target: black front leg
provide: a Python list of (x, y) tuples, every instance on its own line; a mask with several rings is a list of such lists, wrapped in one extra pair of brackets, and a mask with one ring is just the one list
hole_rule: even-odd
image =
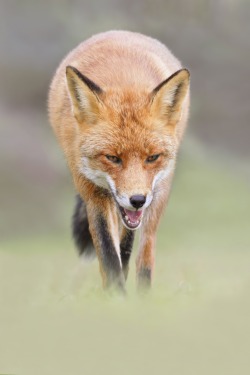
[(124, 275), (125, 279), (127, 279), (129, 268), (129, 262), (132, 251), (133, 244), (134, 240), (134, 235), (135, 235), (134, 231), (128, 230), (128, 229), (124, 227), (123, 229), (121, 241), (120, 246), (120, 250), (122, 265)]
[(125, 281), (124, 276), (122, 270), (121, 260), (119, 258), (119, 247), (117, 250), (115, 244), (120, 241), (115, 241), (116, 234), (118, 240), (118, 227), (117, 229), (117, 233), (114, 233), (114, 221), (108, 222), (105, 214), (100, 212), (96, 215), (89, 215), (90, 226), (90, 230), (96, 250), (99, 262), (101, 274), (102, 276), (104, 289), (107, 289), (113, 286), (123, 293), (125, 293)]

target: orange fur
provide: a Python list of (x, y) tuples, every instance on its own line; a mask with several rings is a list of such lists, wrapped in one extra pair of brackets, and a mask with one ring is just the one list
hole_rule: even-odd
[[(104, 218), (119, 259), (119, 231), (122, 226), (122, 222), (115, 197), (121, 205), (133, 195), (138, 194), (153, 198), (143, 214), (140, 247), (137, 263), (138, 276), (143, 268), (152, 270), (154, 262), (155, 235), (161, 213), (168, 199), (176, 156), (187, 123), (189, 104), (189, 73), (162, 43), (156, 40), (136, 33), (121, 31), (111, 31), (94, 36), (81, 44), (68, 55), (59, 66), (51, 84), (48, 102), (50, 121), (67, 159), (76, 188), (86, 204), (88, 215), (90, 230), (99, 259), (104, 286), (107, 282), (107, 272), (102, 267), (101, 246), (96, 222), (100, 212)], [(153, 155), (161, 155), (152, 163), (146, 162), (147, 158)], [(119, 158), (121, 164), (110, 161), (109, 155)], [(169, 173), (164, 173), (169, 166)]]

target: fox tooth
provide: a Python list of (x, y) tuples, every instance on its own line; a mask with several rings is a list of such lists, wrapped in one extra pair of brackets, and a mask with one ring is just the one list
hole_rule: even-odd
[(126, 215), (125, 214), (125, 219), (128, 220), (129, 220), (128, 216)]

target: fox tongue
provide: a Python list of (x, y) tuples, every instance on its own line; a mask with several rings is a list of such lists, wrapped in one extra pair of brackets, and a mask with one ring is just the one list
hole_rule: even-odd
[(142, 215), (142, 211), (133, 211), (126, 209), (124, 209), (125, 213), (128, 217), (130, 221), (134, 223), (138, 221)]

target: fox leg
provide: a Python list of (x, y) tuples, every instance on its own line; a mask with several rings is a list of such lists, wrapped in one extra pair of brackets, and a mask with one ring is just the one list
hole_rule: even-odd
[(141, 231), (139, 245), (139, 253), (136, 262), (137, 278), (138, 288), (148, 288), (151, 286), (153, 270), (154, 270), (155, 256), (156, 233), (159, 222), (161, 216), (168, 199), (173, 175), (171, 175), (168, 180), (164, 181), (158, 191), (159, 193), (156, 199), (152, 203), (145, 213), (145, 217), (143, 219), (142, 229)]
[(134, 239), (134, 231), (129, 230), (123, 226), (122, 228), (120, 244), (120, 250), (122, 265), (122, 267), (125, 279), (126, 280), (128, 275), (129, 267), (129, 262), (132, 250)]
[(123, 293), (125, 293), (125, 279), (122, 270), (122, 266), (120, 254), (118, 221), (116, 208), (113, 202), (106, 197), (103, 199), (100, 198), (92, 199), (88, 202), (87, 209), (89, 221), (89, 227), (99, 261), (100, 270), (102, 277), (104, 290), (110, 288), (108, 287), (114, 286)]
[(152, 275), (154, 267), (154, 259), (156, 234), (152, 233), (153, 232), (149, 233), (145, 230), (142, 234), (140, 240), (140, 245), (139, 254), (137, 258), (136, 264), (137, 276), (137, 283), (139, 288), (147, 288), (151, 286)]
[(89, 229), (89, 225), (85, 203), (79, 195), (76, 195), (76, 202), (74, 212), (72, 219), (72, 230), (73, 236), (79, 255), (82, 255), (88, 258), (91, 258), (95, 256), (95, 251), (91, 235)]

